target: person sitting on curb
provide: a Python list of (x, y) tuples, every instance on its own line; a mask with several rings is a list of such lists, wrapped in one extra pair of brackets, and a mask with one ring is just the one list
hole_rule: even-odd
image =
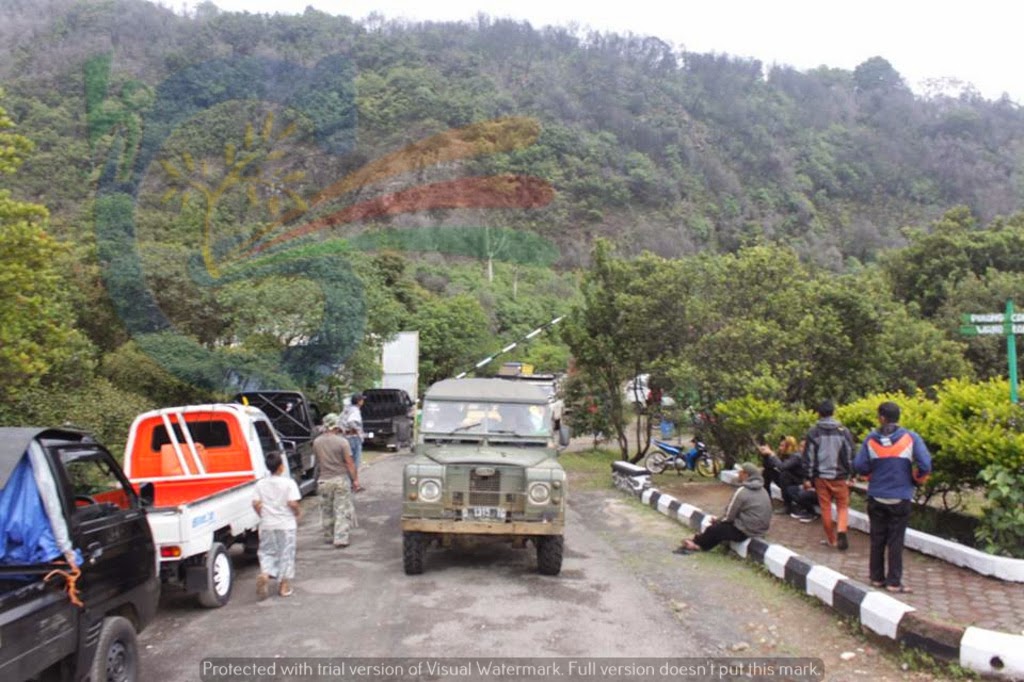
[(744, 463), (739, 473), (740, 487), (734, 494), (725, 510), (724, 517), (720, 520), (712, 517), (712, 523), (707, 529), (682, 543), (674, 552), (680, 554), (688, 554), (694, 551), (709, 551), (724, 541), (740, 542), (751, 537), (762, 537), (768, 532), (773, 512), (770, 498), (765, 490), (762, 476), (757, 466), (751, 463)]
[(810, 523), (819, 517), (816, 511), (817, 495), (814, 491), (804, 489), (802, 484), (806, 477), (806, 472), (796, 439), (792, 436), (786, 436), (779, 442), (778, 455), (766, 444), (758, 446), (764, 465), (765, 488), (770, 493), (770, 478), (774, 480), (782, 493), (783, 509), (775, 513), (788, 514), (804, 523)]

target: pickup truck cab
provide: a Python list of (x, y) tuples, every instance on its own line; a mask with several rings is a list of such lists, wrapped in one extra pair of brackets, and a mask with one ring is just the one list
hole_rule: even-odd
[(322, 415), (319, 407), (300, 392), (283, 390), (264, 390), (239, 393), (233, 397), (232, 402), (253, 406), (263, 411), (277, 432), (284, 446), (289, 469), (303, 496), (316, 493), (318, 475), (311, 442), (318, 433), (318, 429), (322, 422)]
[(523, 546), (529, 540), (536, 546), (538, 572), (555, 576), (561, 571), (567, 482), (565, 472), (558, 462), (548, 395), (535, 385), (498, 379), (448, 379), (432, 385), (425, 395), (421, 428), (415, 455), (404, 469), (402, 518), (404, 569), (407, 575), (423, 572), (425, 549), (434, 542), (446, 546), (457, 538), (478, 536), (507, 540)]
[(161, 409), (138, 415), (131, 427), (124, 457), (124, 469), (133, 485), (155, 484), (154, 503), (147, 516), (158, 549), (161, 581), (197, 594), (200, 604), (213, 609), (229, 602), (233, 581), (233, 568), (227, 549), (241, 541), (251, 553), (257, 548), (259, 517), (251, 505), (257, 479), (270, 475), (264, 461), (268, 451), (284, 452), (282, 443), (262, 410), (239, 404), (212, 404)]
[[(153, 620), (159, 597), (154, 544), (141, 499), (109, 452), (86, 433), (68, 429), (0, 428), (0, 655), (0, 680), (54, 679), (67, 680), (115, 680), (130, 682), (141, 678), (135, 634)], [(63, 580), (45, 580), (45, 576), (55, 569), (69, 569), (55, 543), (61, 535), (69, 539), (80, 561), (81, 573), (75, 584), (81, 607), (73, 603)], [(30, 543), (10, 540), (29, 536), (41, 538), (26, 555)], [(153, 492), (148, 485), (142, 498)]]
[(368, 445), (399, 449), (411, 445), (415, 408), (415, 403), (405, 390), (393, 388), (375, 388), (364, 391), (363, 395), (365, 400), (361, 408), (363, 429), (367, 436), (365, 441)]

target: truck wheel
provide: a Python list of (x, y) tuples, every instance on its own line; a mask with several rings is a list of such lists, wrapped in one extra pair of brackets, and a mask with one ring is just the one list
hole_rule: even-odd
[(422, 534), (415, 532), (403, 532), (403, 558), (405, 575), (415, 575), (422, 574), (424, 569), (424, 557), (426, 544), (426, 540)]
[(208, 608), (215, 608), (223, 606), (229, 601), (233, 584), (233, 570), (230, 558), (225, 547), (222, 543), (214, 542), (206, 555), (207, 585), (206, 589), (198, 594), (198, 599), (201, 605)]
[(318, 485), (320, 473), (320, 469), (318, 463), (307, 472), (308, 480), (312, 481), (310, 485), (308, 495), (313, 496), (317, 495), (318, 491)]
[(540, 574), (547, 575), (559, 575), (562, 563), (564, 544), (563, 536), (557, 535), (549, 536), (538, 536), (536, 540), (538, 570)]
[(139, 661), (135, 629), (125, 617), (113, 616), (104, 619), (97, 646), (89, 672), (89, 679), (95, 682), (135, 682), (139, 676)]

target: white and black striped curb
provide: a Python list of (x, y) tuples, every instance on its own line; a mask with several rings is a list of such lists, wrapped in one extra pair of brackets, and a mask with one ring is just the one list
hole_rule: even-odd
[[(730, 543), (732, 550), (742, 557), (762, 565), (773, 575), (807, 594), (815, 597), (842, 615), (858, 619), (862, 626), (878, 634), (945, 660), (956, 661), (963, 667), (979, 673), (1014, 679), (1024, 679), (1024, 637), (975, 627), (964, 628), (933, 622), (919, 615), (915, 609), (884, 592), (875, 590), (832, 569), (815, 563), (783, 546), (753, 537), (741, 543)], [(612, 466), (615, 486), (640, 498), (644, 504), (698, 532), (710, 525), (711, 516), (694, 506), (680, 501), (651, 487), (649, 470), (625, 462), (614, 462)]]
[[(964, 545), (913, 529), (907, 529), (905, 547), (981, 574), (1010, 582), (1024, 583), (1024, 560), (1007, 557), (995, 556)], [(867, 514), (850, 508), (849, 513), (849, 527), (864, 533), (869, 533), (870, 524)], [(736, 471), (726, 470), (720, 476), (721, 480), (732, 485), (739, 485)], [(781, 491), (773, 484), (772, 496), (777, 499), (781, 499)]]

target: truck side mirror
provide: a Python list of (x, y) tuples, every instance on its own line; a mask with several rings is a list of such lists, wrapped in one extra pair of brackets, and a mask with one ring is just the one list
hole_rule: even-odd
[(153, 482), (147, 482), (140, 485), (139, 492), (139, 498), (140, 502), (143, 507), (149, 507), (153, 506), (155, 498), (155, 488)]

